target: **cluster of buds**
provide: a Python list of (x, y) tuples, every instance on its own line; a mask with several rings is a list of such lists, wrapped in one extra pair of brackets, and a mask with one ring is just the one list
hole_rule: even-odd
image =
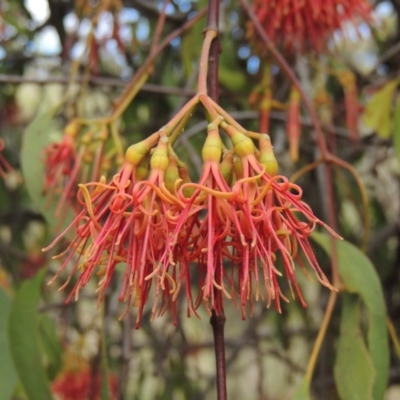
[(45, 148), (43, 158), (44, 158), (45, 174), (43, 188), (43, 195), (48, 195), (48, 202), (52, 202), (56, 198), (58, 198), (58, 204), (54, 215), (62, 218), (69, 206), (75, 209), (79, 206), (76, 202), (77, 183), (99, 180), (100, 176), (107, 175), (115, 163), (119, 167), (123, 161), (123, 156), (120, 149), (121, 147), (120, 143), (110, 140), (110, 133), (107, 125), (99, 125), (91, 126), (87, 129), (83, 129), (82, 125), (78, 121), (74, 120), (65, 127), (62, 140), (60, 142), (52, 143)]
[(357, 17), (367, 21), (371, 19), (371, 8), (368, 0), (276, 0), (272, 1), (254, 0), (254, 10), (259, 20), (265, 28), (265, 30), (269, 37), (276, 45), (281, 47), (290, 52), (294, 51), (321, 50), (326, 47), (327, 38), (335, 32), (341, 30), (343, 23), (348, 21), (354, 22)]
[[(153, 291), (152, 317), (162, 315), (168, 308), (177, 322), (177, 300), (181, 292), (186, 294), (188, 316), (197, 315), (197, 309), (202, 303), (208, 312), (221, 313), (226, 299), (231, 300), (241, 311), (243, 320), (247, 311), (252, 312), (254, 300), (263, 299), (268, 307), (272, 304), (281, 312), (281, 300), (288, 301), (280, 285), (284, 278), (293, 297), (297, 296), (302, 305), (306, 305), (294, 275), (296, 265), (306, 272), (306, 263), (321, 283), (332, 290), (331, 285), (319, 266), (309, 242), (309, 236), (318, 224), (326, 227), (335, 237), (340, 238), (314, 215), (309, 206), (302, 201), (302, 189), (279, 174), (269, 135), (246, 131), (204, 93), (194, 97), (167, 125), (144, 140), (127, 148), (123, 168), (107, 183), (104, 177), (98, 181), (79, 185), (78, 202), (82, 208), (74, 221), (46, 250), (52, 248), (67, 231), (75, 228), (75, 238), (63, 252), (56, 257), (64, 260), (55, 278), (68, 267), (72, 267), (65, 288), (75, 273), (79, 274), (68, 300), (78, 293), (95, 274), (100, 277), (98, 284), (99, 302), (105, 295), (119, 263), (125, 266), (119, 299), (129, 306), (137, 307), (136, 327), (140, 325), (144, 307)], [(203, 168), (198, 182), (191, 182), (186, 166), (179, 159), (172, 147), (189, 116), (198, 105), (204, 106), (209, 119), (206, 139), (202, 150)], [(198, 289), (196, 294), (193, 284), (196, 280)]]

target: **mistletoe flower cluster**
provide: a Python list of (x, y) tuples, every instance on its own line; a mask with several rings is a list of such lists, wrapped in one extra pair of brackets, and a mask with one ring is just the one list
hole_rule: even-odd
[(343, 23), (347, 21), (354, 22), (357, 16), (366, 21), (371, 19), (370, 11), (371, 9), (368, 0), (275, 0), (271, 1), (259, 0), (254, 0), (254, 9), (257, 16), (271, 40), (277, 45), (281, 46), (287, 50), (298, 50), (302, 51), (310, 49), (320, 50), (325, 47), (327, 38), (337, 30), (341, 30)]
[[(243, 319), (253, 307), (253, 302), (261, 299), (281, 312), (281, 300), (288, 301), (283, 289), (283, 285), (306, 306), (295, 276), (296, 265), (306, 272), (306, 263), (321, 283), (331, 289), (331, 285), (319, 266), (309, 242), (309, 236), (318, 224), (324, 226), (335, 236), (340, 238), (314, 215), (309, 206), (303, 202), (301, 188), (276, 173), (278, 167), (268, 135), (249, 132), (240, 127), (226, 112), (204, 95), (196, 97), (166, 126), (146, 139), (128, 148), (122, 168), (107, 184), (104, 177), (100, 181), (79, 185), (78, 202), (82, 208), (74, 221), (67, 230), (75, 228), (75, 237), (66, 250), (58, 256), (63, 262), (55, 278), (64, 270), (72, 265), (65, 287), (74, 274), (78, 276), (69, 299), (73, 296), (78, 297), (79, 292), (95, 274), (100, 276), (98, 286), (99, 302), (103, 299), (114, 276), (117, 265), (122, 263), (124, 270), (119, 299), (129, 306), (137, 307), (136, 327), (140, 325), (144, 307), (149, 300), (152, 304), (152, 317), (161, 315), (169, 309), (177, 323), (177, 305), (182, 293), (186, 295), (188, 316), (196, 315), (201, 303), (208, 312), (221, 313), (226, 300), (231, 300), (241, 311)], [(212, 119), (208, 126), (206, 139), (202, 150), (203, 168), (198, 182), (191, 182), (186, 166), (179, 160), (172, 146), (193, 108), (198, 102), (203, 105)], [(230, 148), (226, 148), (222, 139), (222, 133), (231, 144)], [(64, 232), (48, 249), (56, 244)]]

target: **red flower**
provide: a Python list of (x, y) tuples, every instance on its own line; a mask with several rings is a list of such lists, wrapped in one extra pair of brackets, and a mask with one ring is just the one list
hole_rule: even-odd
[(44, 151), (45, 177), (43, 195), (48, 194), (48, 204), (57, 196), (59, 197), (57, 206), (55, 212), (55, 216), (65, 213), (66, 205), (76, 207), (76, 198), (78, 183), (86, 183), (90, 175), (93, 180), (98, 179), (102, 169), (106, 170), (110, 168), (110, 159), (104, 156), (104, 149), (105, 143), (108, 137), (108, 131), (106, 127), (90, 130), (81, 135), (80, 134), (81, 127), (76, 121), (72, 121), (64, 130), (64, 136), (60, 143), (51, 143)]
[[(57, 399), (64, 400), (100, 400), (101, 377), (100, 373), (92, 374), (90, 370), (84, 371), (65, 371), (56, 379), (52, 386), (53, 393), (58, 395)], [(112, 396), (111, 399), (116, 399), (116, 380), (114, 376), (109, 376), (109, 385), (111, 389)]]
[(274, 43), (283, 47), (288, 50), (294, 49), (303, 51), (310, 48), (319, 50), (325, 46), (326, 40), (332, 33), (341, 28), (344, 21), (354, 21), (357, 16), (365, 20), (370, 20), (370, 6), (367, 0), (274, 0), (270, 1), (260, 0), (254, 0), (254, 6), (255, 12), (263, 25), (267, 34)]
[[(278, 280), (284, 273), (293, 296), (295, 291), (302, 305), (306, 306), (296, 280), (294, 272), (296, 262), (305, 272), (304, 264), (300, 256), (301, 252), (319, 281), (328, 288), (333, 288), (319, 266), (308, 240), (309, 236), (317, 224), (325, 226), (334, 236), (339, 237), (314, 215), (308, 206), (301, 200), (302, 190), (282, 176), (273, 176), (278, 170), (268, 135), (262, 135), (260, 142), (260, 152), (257, 160), (255, 147), (250, 139), (224, 122), (220, 123), (234, 144), (233, 151), (236, 157), (236, 182), (232, 185), (224, 179), (220, 162), (222, 145), (215, 122), (209, 125), (208, 137), (203, 149), (204, 167), (199, 183), (183, 184), (178, 193), (179, 199), (186, 204), (180, 215), (171, 240), (160, 261), (163, 265), (163, 271), (174, 270), (169, 274), (177, 279), (176, 297), (181, 286), (185, 281), (189, 307), (188, 314), (193, 315), (202, 300), (207, 310), (223, 311), (223, 296), (229, 299), (239, 298), (244, 319), (246, 312), (246, 303), (250, 304), (251, 312), (253, 299), (266, 298), (268, 307), (274, 301), (277, 311), (281, 310), (280, 299), (287, 301), (280, 288)], [(189, 270), (191, 263), (196, 263), (200, 290), (196, 300), (193, 304)], [(182, 192), (190, 186), (195, 192), (188, 198)], [(261, 288), (260, 270), (263, 274), (264, 295)], [(282, 265), (283, 272), (276, 267), (279, 258)]]
[[(245, 318), (247, 304), (252, 311), (253, 300), (264, 299), (268, 307), (273, 301), (277, 310), (281, 311), (280, 298), (286, 301), (279, 280), (284, 274), (292, 295), (296, 293), (302, 305), (306, 305), (297, 283), (294, 271), (296, 265), (305, 270), (304, 261), (309, 264), (321, 284), (333, 289), (320, 268), (307, 238), (318, 224), (328, 229), (334, 236), (339, 237), (313, 214), (309, 207), (301, 200), (302, 190), (282, 176), (277, 175), (277, 164), (268, 135), (248, 134), (259, 139), (259, 151), (250, 138), (225, 122), (222, 117), (217, 117), (208, 127), (208, 135), (202, 152), (204, 164), (199, 183), (190, 183), (184, 166), (177, 158), (166, 135), (162, 130), (127, 150), (124, 166), (108, 185), (104, 180), (80, 186), (79, 199), (84, 208), (67, 230), (76, 225), (76, 237), (65, 251), (56, 257), (66, 257), (56, 277), (67, 267), (76, 254), (70, 277), (78, 270), (79, 276), (70, 297), (78, 294), (95, 272), (102, 277), (98, 284), (99, 302), (103, 299), (118, 263), (126, 264), (119, 300), (138, 308), (136, 327), (140, 325), (144, 307), (147, 302), (152, 285), (154, 290), (152, 316), (162, 315), (168, 308), (177, 322), (177, 299), (181, 290), (185, 289), (188, 306), (188, 316), (197, 315), (196, 309), (203, 303), (207, 311), (222, 312), (224, 297), (231, 300), (240, 307)], [(230, 150), (225, 149), (219, 133), (221, 127), (234, 145)], [(198, 294), (194, 296), (192, 290), (193, 277), (198, 280)]]
[(56, 195), (62, 196), (56, 211), (56, 216), (67, 201), (69, 204), (75, 196), (73, 189), (77, 184), (76, 180), (79, 170), (80, 164), (77, 160), (76, 142), (75, 142), (79, 127), (76, 124), (72, 123), (66, 127), (64, 136), (61, 142), (57, 143), (53, 143), (46, 147), (44, 151), (45, 177), (43, 194), (49, 194), (49, 201), (52, 201)]
[[(100, 400), (101, 382), (102, 378), (100, 372), (91, 370), (89, 363), (85, 360), (67, 353), (67, 364), (64, 370), (56, 378), (52, 385), (52, 392), (57, 395), (57, 399), (64, 400)], [(111, 399), (117, 399), (117, 382), (114, 375), (110, 374), (108, 376), (108, 383), (110, 390)]]
[[(110, 184), (103, 182), (80, 185), (79, 197), (84, 208), (67, 230), (76, 225), (77, 235), (67, 249), (57, 257), (68, 255), (56, 276), (65, 269), (75, 254), (79, 255), (69, 276), (79, 269), (80, 275), (68, 301), (74, 293), (77, 298), (79, 291), (90, 279), (95, 271), (102, 276), (98, 289), (100, 302), (103, 298), (113, 276), (116, 265), (122, 262), (127, 264), (119, 300), (138, 307), (138, 325), (151, 287), (152, 277), (156, 277), (159, 269), (159, 260), (169, 238), (170, 227), (167, 219), (174, 219), (174, 208), (180, 204), (165, 188), (164, 177), (168, 164), (167, 139), (161, 138), (156, 134), (142, 142), (129, 148), (126, 154), (126, 163)], [(166, 299), (161, 304), (167, 304), (176, 282), (167, 274), (168, 282), (162, 287), (157, 284), (153, 313), (156, 314), (158, 298), (160, 294)], [(158, 144), (150, 159), (151, 172), (147, 178), (148, 162), (146, 156), (155, 143)], [(90, 194), (88, 187), (96, 188)], [(165, 306), (158, 312), (163, 314)], [(54, 246), (57, 240), (50, 247)]]

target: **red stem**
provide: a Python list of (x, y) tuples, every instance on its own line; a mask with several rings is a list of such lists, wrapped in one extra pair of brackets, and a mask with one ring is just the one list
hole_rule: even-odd
[[(218, 102), (219, 96), (218, 68), (219, 64), (219, 55), (221, 51), (218, 35), (211, 44), (208, 63), (209, 63), (208, 83), (209, 95), (214, 101)], [(219, 18), (220, 0), (210, 0), (209, 4), (207, 20), (207, 26), (206, 30), (214, 30), (218, 32), (219, 22)]]

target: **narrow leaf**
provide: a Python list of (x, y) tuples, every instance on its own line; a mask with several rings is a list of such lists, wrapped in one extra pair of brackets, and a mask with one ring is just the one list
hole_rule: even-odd
[[(386, 308), (381, 283), (373, 265), (366, 255), (360, 250), (349, 242), (343, 241), (337, 243), (339, 274), (348, 292), (358, 294), (366, 305), (369, 323), (367, 336), (368, 340), (368, 347), (376, 373), (376, 376), (373, 389), (373, 400), (379, 400), (383, 399), (388, 379), (389, 367), (389, 352), (388, 337), (386, 325)], [(314, 232), (312, 237), (329, 255), (331, 250), (330, 245), (330, 239), (327, 235)]]
[(17, 373), (15, 369), (10, 348), (10, 344), (8, 336), (8, 322), (11, 306), (11, 300), (8, 294), (0, 286), (0, 364), (0, 399), (9, 400), (15, 389), (18, 379)]
[(378, 91), (373, 94), (366, 106), (363, 116), (364, 124), (369, 128), (374, 129), (379, 136), (383, 139), (387, 139), (390, 135), (391, 121), (390, 115), (392, 107), (391, 107), (393, 99), (394, 93), (399, 83), (399, 78), (390, 81)]
[(38, 328), (38, 313), (37, 309), (41, 291), (41, 285), (47, 270), (43, 269), (34, 278), (23, 283), (16, 295), (12, 305), (9, 323), (9, 329), (11, 350), (16, 368), (23, 386), (30, 400), (51, 400), (52, 396), (47, 378), (45, 369), (42, 363), (42, 356), (39, 339)]
[(399, 83), (399, 78), (390, 81), (379, 90), (373, 94), (366, 107), (363, 116), (364, 124), (368, 127), (375, 130), (378, 135), (384, 139), (386, 139), (390, 136), (391, 122), (391, 109), (394, 93)]
[(400, 97), (398, 97), (396, 103), (395, 113), (394, 118), (394, 131), (393, 135), (394, 145), (398, 161), (400, 164)]
[(56, 327), (53, 321), (46, 315), (41, 315), (39, 318), (39, 328), (40, 336), (42, 347), (46, 355), (46, 359), (47, 373), (50, 380), (54, 379), (60, 370), (62, 365), (62, 360), (63, 350), (57, 332)]
[(347, 294), (343, 294), (343, 300), (339, 339), (337, 351), (337, 356), (334, 368), (335, 379), (341, 400), (373, 400), (373, 388), (375, 376), (375, 370), (369, 353), (361, 333), (359, 324), (360, 316), (358, 296)]

